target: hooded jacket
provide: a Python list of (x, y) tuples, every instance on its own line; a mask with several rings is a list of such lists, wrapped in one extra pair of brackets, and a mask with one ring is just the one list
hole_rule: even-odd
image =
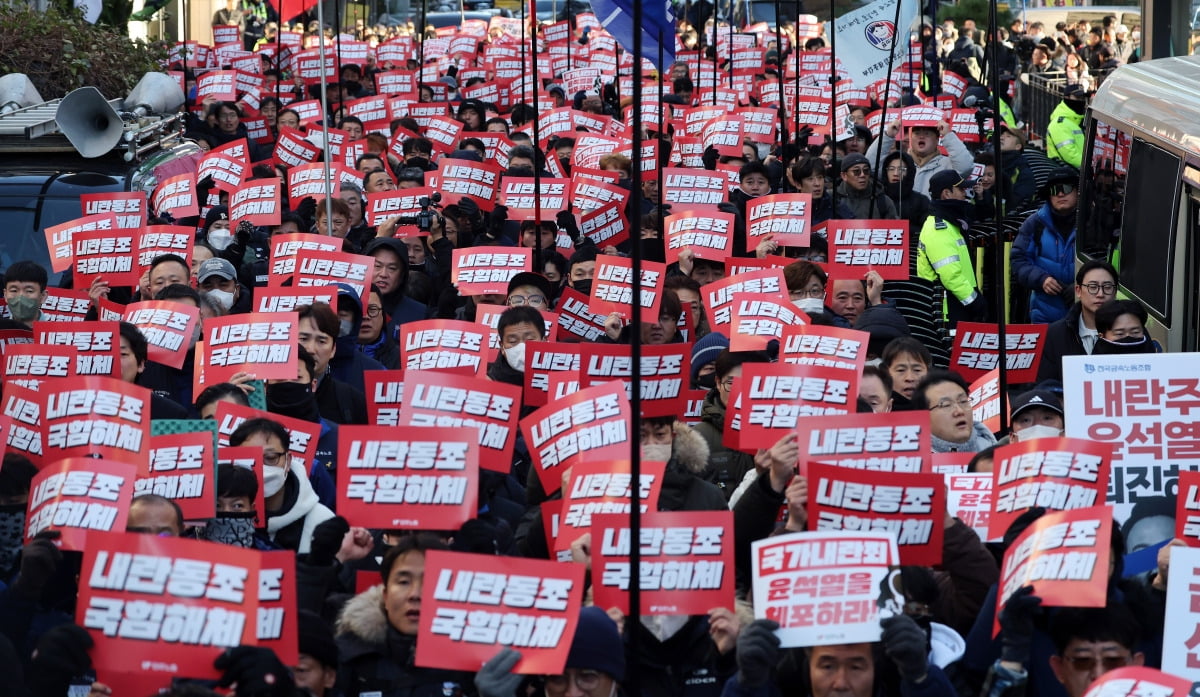
[(872, 187), (869, 182), (866, 190), (860, 191), (855, 189), (842, 182), (837, 187), (837, 200), (840, 205), (845, 205), (853, 214), (854, 219), (898, 219), (899, 215), (893, 202), (884, 192), (884, 187), (876, 183), (874, 189), (875, 195), (872, 199)]
[[(972, 154), (952, 130), (939, 141), (946, 151), (946, 155), (936, 154), (924, 164), (915, 168), (913, 190), (923, 195), (928, 195), (930, 180), (934, 173), (944, 170), (954, 170), (964, 177), (971, 173), (974, 162)], [(888, 153), (895, 149), (895, 140), (885, 132), (868, 147), (866, 156), (871, 163), (875, 162), (879, 152)], [(885, 172), (877, 172), (881, 177)]]
[(319, 502), (318, 498), (309, 481), (308, 474), (302, 465), (292, 461), (284, 486), (285, 493), (283, 506), (279, 512), (268, 514), (267, 529), (271, 540), (283, 548), (294, 550), (301, 554), (306, 554), (310, 551), (311, 537), (316, 526), (328, 519), (333, 518), (335, 514)]
[(371, 694), (380, 697), (439, 697), (456, 692), (471, 695), (475, 693), (472, 673), (415, 667), (416, 637), (402, 634), (390, 626), (383, 608), (383, 585), (377, 585), (353, 598), (347, 603), (337, 621), (335, 630), (339, 653), (338, 687), (346, 697), (366, 697)]
[(390, 319), (385, 331), (394, 338), (398, 335), (398, 326), (407, 322), (425, 319), (428, 313), (427, 308), (423, 305), (405, 294), (409, 274), (408, 255), (407, 249), (401, 240), (394, 238), (377, 238), (369, 243), (364, 250), (367, 255), (382, 247), (390, 248), (398, 257), (402, 266), (401, 275), (396, 290), (381, 296), (383, 309)]
[(1050, 323), (1062, 318), (1067, 314), (1070, 304), (1062, 295), (1051, 295), (1044, 292), (1041, 287), (1047, 278), (1053, 277), (1066, 289), (1074, 283), (1076, 231), (1073, 214), (1067, 218), (1056, 217), (1048, 201), (1023, 222), (1011, 248), (1011, 264), (1013, 278), (1030, 293), (1030, 318), (1033, 323)]
[(342, 304), (344, 300), (353, 304), (353, 316), (351, 332), (344, 336), (340, 336), (335, 339), (335, 352), (329, 363), (329, 369), (332, 376), (338, 380), (360, 391), (365, 389), (364, 370), (385, 370), (384, 366), (378, 361), (359, 350), (358, 335), (362, 325), (363, 307), (361, 299), (349, 285), (338, 283), (338, 305)]
[(701, 420), (692, 430), (707, 443), (708, 453), (704, 479), (716, 485), (723, 493), (727, 501), (731, 497), (748, 471), (755, 469), (753, 457), (746, 453), (728, 448), (723, 443), (723, 431), (727, 407), (720, 401), (718, 389), (710, 389), (702, 405)]
[[(896, 160), (901, 160), (906, 168), (906, 173), (899, 184), (884, 183), (884, 190), (887, 196), (897, 206), (898, 218), (909, 220), (909, 230), (919, 230), (927, 217), (930, 206), (930, 199), (925, 195), (914, 191), (916, 164), (907, 153), (892, 152), (885, 157), (883, 165), (884, 171)], [(910, 258), (915, 258), (915, 242), (910, 250)]]

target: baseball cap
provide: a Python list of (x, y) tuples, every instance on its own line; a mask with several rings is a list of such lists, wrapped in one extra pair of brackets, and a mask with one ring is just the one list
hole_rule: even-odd
[(1062, 403), (1059, 397), (1050, 391), (1035, 389), (1021, 394), (1013, 399), (1010, 418), (1015, 419), (1022, 411), (1035, 407), (1042, 407), (1052, 410), (1060, 415), (1064, 414)]
[(930, 178), (929, 191), (930, 199), (937, 200), (943, 191), (956, 187), (967, 188), (968, 184), (966, 180), (956, 171), (952, 170), (942, 170), (937, 172)]
[(201, 263), (198, 270), (197, 277), (197, 281), (201, 282), (212, 276), (219, 276), (227, 280), (232, 280), (236, 278), (236, 271), (233, 266), (228, 260), (221, 258), (211, 258)]

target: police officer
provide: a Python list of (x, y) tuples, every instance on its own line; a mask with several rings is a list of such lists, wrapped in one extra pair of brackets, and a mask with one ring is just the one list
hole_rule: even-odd
[(972, 203), (966, 199), (966, 188), (969, 184), (954, 170), (943, 170), (934, 174), (930, 181), (931, 204), (930, 213), (921, 230), (919, 238), (917, 268), (919, 277), (929, 281), (939, 281), (946, 291), (943, 315), (951, 328), (960, 320), (983, 321), (986, 316), (986, 303), (978, 289), (969, 251), (962, 234), (969, 224), (972, 214)]
[(1085, 140), (1081, 126), (1086, 106), (1083, 89), (1076, 84), (1068, 87), (1063, 100), (1051, 114), (1045, 138), (1046, 153), (1049, 158), (1059, 160), (1077, 169), (1081, 168)]

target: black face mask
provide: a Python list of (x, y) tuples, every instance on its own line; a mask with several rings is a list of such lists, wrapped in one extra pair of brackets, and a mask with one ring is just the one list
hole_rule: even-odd
[(696, 385), (706, 390), (711, 390), (715, 388), (716, 384), (716, 376), (715, 371), (706, 375), (697, 376), (694, 381)]
[(534, 177), (534, 171), (532, 168), (524, 167), (511, 167), (505, 172), (505, 176), (518, 177)]
[(9, 504), (0, 506), (0, 572), (6, 572), (11, 569), (22, 546), (26, 517), (27, 504)]
[(592, 279), (582, 279), (582, 280), (571, 281), (571, 287), (578, 292), (586, 296), (590, 296), (590, 293), (592, 285)]
[(1155, 349), (1148, 336), (1141, 337), (1126, 337), (1113, 341), (1102, 338), (1098, 339), (1093, 350), (1093, 355), (1118, 355), (1131, 354), (1154, 353)]
[(247, 548), (254, 548), (254, 520), (256, 513), (251, 511), (243, 513), (218, 513), (216, 517), (210, 520), (201, 533), (202, 539), (218, 543)]
[(948, 199), (940, 200), (934, 202), (931, 207), (937, 215), (947, 218), (957, 222), (964, 227), (973, 220), (975, 210), (973, 203), (967, 200)]
[(268, 410), (274, 413), (315, 423), (320, 421), (320, 416), (315, 397), (304, 384), (292, 382), (267, 384), (266, 391), (266, 398)]

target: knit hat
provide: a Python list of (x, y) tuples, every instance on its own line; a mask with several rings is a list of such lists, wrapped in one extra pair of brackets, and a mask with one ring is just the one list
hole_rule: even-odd
[(205, 217), (205, 221), (203, 231), (207, 232), (216, 221), (225, 221), (229, 220), (228, 209), (226, 206), (215, 206), (208, 211)]
[(565, 667), (570, 668), (597, 670), (608, 675), (618, 682), (624, 679), (625, 671), (624, 645), (615, 623), (601, 608), (594, 606), (581, 608), (577, 627), (570, 648)]
[(339, 654), (332, 628), (317, 614), (309, 610), (300, 610), (298, 614), (298, 652), (310, 656), (323, 666), (330, 667), (337, 667), (339, 660)]
[(694, 383), (701, 368), (705, 365), (716, 361), (721, 352), (729, 348), (730, 340), (720, 332), (711, 332), (695, 342), (692, 353), (691, 378)]
[(840, 168), (840, 172), (844, 173), (856, 166), (863, 165), (867, 165), (869, 168), (870, 163), (868, 159), (860, 153), (850, 153), (841, 160)]

